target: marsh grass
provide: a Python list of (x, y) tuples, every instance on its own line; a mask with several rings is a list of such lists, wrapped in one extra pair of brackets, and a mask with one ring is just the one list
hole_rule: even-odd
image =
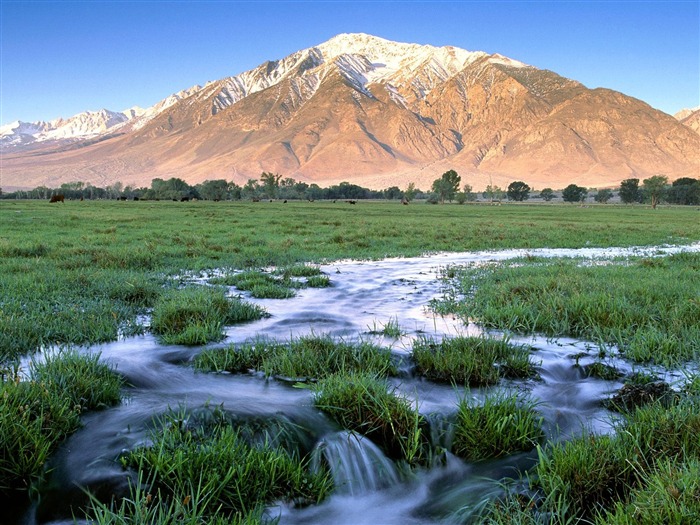
[(181, 289), (172, 290), (163, 294), (154, 305), (150, 329), (167, 344), (199, 345), (222, 339), (224, 335), (223, 326), (258, 319), (266, 315), (264, 309), (237, 298), (226, 297), (223, 289), (203, 286), (192, 286)]
[[(678, 508), (681, 498), (681, 485), (672, 483), (666, 486), (667, 496), (662, 493), (652, 496), (659, 485), (659, 480), (688, 479), (686, 473), (696, 472), (697, 462), (700, 458), (700, 441), (697, 437), (700, 430), (700, 412), (697, 400), (691, 396), (679, 399), (672, 405), (655, 401), (630, 412), (626, 420), (620, 421), (617, 434), (600, 436), (589, 434), (566, 443), (541, 449), (537, 473), (539, 484), (550, 499), (565, 499), (572, 517), (590, 519), (600, 516), (615, 517), (613, 523), (634, 523), (648, 512), (651, 500), (658, 504), (659, 516), (679, 516)], [(690, 483), (691, 498), (696, 498), (693, 508), (697, 509), (697, 487)], [(687, 523), (684, 521), (652, 521), (647, 523)], [(624, 521), (632, 517), (634, 521)]]
[(640, 486), (631, 490), (627, 500), (615, 502), (614, 508), (597, 517), (595, 523), (599, 525), (629, 525), (636, 524), (683, 525), (700, 522), (700, 462), (696, 457), (685, 463), (678, 464), (669, 460), (662, 460), (653, 472), (645, 472), (640, 481)]
[[(565, 206), (428, 206), (402, 207), (392, 203), (366, 203), (360, 212), (326, 203), (270, 203), (269, 207), (253, 203), (191, 203), (186, 207), (169, 202), (68, 202), (62, 210), (51, 207), (44, 201), (1, 201), (0, 210), (0, 357), (4, 362), (51, 344), (87, 344), (115, 340), (122, 333), (138, 333), (134, 320), (154, 303), (166, 276), (217, 268), (251, 268), (311, 266), (304, 261), (322, 262), (349, 258), (360, 259), (419, 255), (428, 251), (542, 247), (621, 246), (691, 242), (700, 239), (700, 226), (691, 207), (667, 207), (652, 214), (640, 207), (595, 207), (588, 209)], [(105, 281), (112, 283), (109, 292), (98, 286)], [(698, 336), (691, 329), (686, 340)], [(660, 267), (651, 270), (668, 271)]]
[(233, 286), (243, 291), (248, 291), (252, 297), (263, 299), (284, 299), (296, 296), (295, 290), (308, 287), (319, 288), (331, 286), (330, 278), (321, 272), (319, 267), (301, 264), (288, 267), (284, 267), (271, 272), (256, 270), (250, 270), (209, 279), (211, 284), (223, 284), (227, 286)]
[(47, 357), (45, 361), (33, 363), (29, 371), (29, 380), (20, 380), (18, 376), (3, 375), (0, 387), (0, 481), (0, 493), (16, 490), (28, 490), (42, 477), (45, 465), (51, 454), (62, 440), (76, 430), (80, 424), (79, 416), (83, 411), (103, 408), (119, 403), (122, 380), (109, 366), (100, 363), (97, 355), (81, 355), (73, 351), (63, 351)]
[(602, 345), (616, 345), (625, 356), (637, 362), (653, 362), (671, 366), (700, 357), (700, 303), (697, 298), (700, 275), (700, 254), (684, 253), (667, 257), (662, 264), (648, 264), (646, 259), (632, 259), (603, 266), (586, 266), (575, 260), (560, 260), (533, 263), (521, 262), (495, 267), (465, 270), (460, 279), (462, 292), (470, 296), (470, 300), (457, 303), (450, 301), (448, 307), (465, 317), (474, 318), (486, 326), (528, 333), (539, 332), (554, 336), (569, 335), (595, 341)]
[(397, 460), (402, 460), (412, 465), (416, 465), (427, 460), (427, 438), (423, 430), (426, 424), (424, 419), (412, 405), (410, 400), (397, 393), (397, 389), (391, 386), (384, 380), (368, 373), (330, 375), (314, 385), (314, 403), (344, 428), (365, 435), (385, 451), (388, 456)]
[(496, 393), (486, 397), (483, 403), (476, 403), (463, 399), (459, 402), (454, 434), (453, 450), (456, 455), (470, 461), (501, 457), (520, 451), (526, 451), (535, 448), (544, 436), (542, 425), (543, 419), (536, 411), (536, 403), (517, 394)]
[(286, 343), (262, 339), (236, 347), (230, 346), (224, 349), (212, 349), (203, 351), (194, 360), (194, 367), (201, 371), (224, 371), (238, 373), (250, 370), (262, 371), (269, 376), (275, 376), (297, 380), (315, 380), (337, 373), (346, 374), (363, 371), (383, 376), (396, 373), (396, 369), (389, 351), (363, 341), (352, 343), (338, 341), (327, 335), (310, 335), (293, 339)]
[[(171, 412), (158, 420), (151, 436), (152, 445), (136, 449), (122, 460), (124, 466), (136, 469), (141, 479), (149, 480), (149, 494), (160, 494), (160, 500), (151, 503), (163, 506), (163, 513), (173, 513), (181, 506), (191, 505), (195, 517), (200, 516), (207, 524), (213, 520), (236, 520), (240, 522), (259, 514), (261, 506), (280, 500), (309, 504), (321, 502), (332, 489), (332, 480), (326, 471), (311, 472), (308, 459), (289, 454), (284, 448), (272, 446), (264, 439), (260, 444), (250, 443), (243, 438), (241, 431), (230, 424), (226, 417), (218, 416), (202, 421), (180, 412)], [(122, 504), (125, 513), (139, 511), (134, 504)]]
[(612, 381), (618, 379), (624, 375), (619, 370), (611, 365), (599, 361), (595, 361), (589, 365), (582, 367), (584, 374), (588, 377), (594, 377), (600, 379)]
[(391, 318), (384, 324), (375, 322), (369, 329), (368, 333), (374, 335), (382, 335), (388, 338), (398, 339), (404, 335), (404, 333), (401, 329), (398, 321), (398, 317)]
[(530, 360), (530, 351), (528, 346), (510, 344), (507, 338), (495, 339), (484, 336), (472, 337), (460, 337), (446, 338), (439, 342), (427, 337), (418, 338), (413, 345), (413, 359), (416, 365), (416, 372), (433, 381), (475, 386), (494, 385), (501, 377), (518, 378), (534, 377), (536, 373), (535, 366)]

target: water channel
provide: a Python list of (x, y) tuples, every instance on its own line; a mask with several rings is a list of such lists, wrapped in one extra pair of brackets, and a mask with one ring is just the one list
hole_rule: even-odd
[[(101, 496), (127, 487), (127, 476), (117, 460), (121, 453), (147, 441), (154, 415), (165, 414), (169, 408), (222, 405), (226, 411), (242, 416), (285, 417), (302, 426), (339, 466), (334, 475), (340, 482), (335, 494), (319, 506), (295, 508), (281, 504), (270, 508), (271, 516), (280, 516), (280, 524), (426, 524), (459, 522), (487, 496), (500, 493), (499, 479), (514, 478), (535, 464), (537, 454), (533, 451), (495, 461), (467, 463), (448, 453), (444, 465), (402, 477), (377, 447), (338, 428), (332, 421), (314, 408), (310, 391), (257, 375), (208, 374), (195, 372), (187, 363), (204, 347), (166, 346), (149, 334), (91, 347), (84, 351), (99, 352), (129, 383), (121, 405), (83, 416), (83, 427), (63, 444), (53, 459), (50, 483), (39, 503), (9, 521), (25, 525), (74, 523), (70, 504), (84, 501), (83, 486)], [(267, 308), (270, 318), (228, 328), (226, 340), (213, 347), (245, 342), (260, 336), (285, 341), (307, 334), (327, 335), (348, 340), (363, 338), (390, 348), (395, 352), (409, 354), (413, 339), (420, 336), (440, 337), (481, 334), (481, 328), (450, 316), (441, 317), (431, 313), (428, 302), (442, 294), (441, 270), (448, 266), (501, 261), (521, 256), (604, 258), (627, 256), (660, 256), (679, 251), (699, 251), (700, 244), (683, 247), (559, 250), (548, 249), (440, 254), (375, 261), (344, 261), (321, 266), (333, 283), (330, 288), (300, 290), (295, 298), (280, 300), (250, 300)], [(525, 390), (539, 402), (538, 409), (545, 419), (547, 439), (567, 439), (587, 428), (601, 433), (611, 431), (611, 414), (600, 403), (622, 384), (584, 376), (574, 356), (585, 352), (579, 363), (594, 362), (597, 348), (590, 343), (574, 339), (512, 336), (511, 342), (532, 345), (532, 360), (538, 364), (539, 380), (502, 381), (496, 388)], [(465, 395), (480, 398), (486, 391), (461, 389), (408, 376), (394, 379), (399, 391), (415, 401), (421, 413), (431, 417), (455, 413), (458, 400)], [(370, 333), (389, 322), (397, 321), (404, 335), (397, 340)], [(632, 365), (620, 359), (610, 363), (624, 371), (631, 371)], [(662, 370), (670, 381), (681, 377)]]

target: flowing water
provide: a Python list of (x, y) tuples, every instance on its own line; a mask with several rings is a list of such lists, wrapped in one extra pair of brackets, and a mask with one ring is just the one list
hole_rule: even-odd
[[(280, 505), (269, 510), (283, 524), (432, 524), (465, 520), (481, 503), (501, 490), (498, 480), (517, 477), (536, 463), (535, 451), (493, 461), (467, 463), (447, 453), (441, 466), (403, 474), (371, 441), (340, 429), (313, 406), (311, 392), (256, 375), (198, 374), (187, 363), (204, 348), (160, 345), (150, 334), (85, 349), (100, 354), (131, 384), (121, 405), (83, 416), (84, 426), (64, 443), (53, 459), (49, 486), (42, 493), (39, 503), (0, 522), (9, 524), (72, 523), (71, 503), (85, 503), (84, 487), (101, 497), (126, 488), (128, 480), (117, 459), (126, 451), (148, 442), (154, 416), (165, 414), (169, 408), (219, 406), (238, 417), (283, 418), (297, 425), (317, 461), (322, 457), (331, 465), (338, 490), (321, 505), (301, 509)], [(253, 300), (270, 311), (270, 318), (228, 328), (227, 339), (214, 347), (240, 343), (262, 336), (284, 341), (306, 334), (327, 335), (348, 340), (363, 338), (390, 348), (396, 353), (409, 354), (413, 339), (420, 336), (435, 337), (481, 334), (481, 328), (456, 318), (436, 316), (429, 309), (429, 300), (442, 296), (441, 270), (448, 266), (499, 261), (524, 256), (603, 258), (630, 255), (663, 255), (681, 250), (700, 251), (698, 244), (687, 247), (668, 247), (644, 249), (518, 250), (437, 255), (366, 262), (348, 261), (321, 266), (333, 282), (330, 288), (300, 290), (295, 298), (280, 300)], [(537, 337), (511, 337), (511, 342), (531, 345), (541, 380), (505, 381), (495, 388), (527, 390), (538, 402), (548, 440), (567, 439), (586, 428), (605, 433), (612, 429), (611, 415), (600, 403), (622, 384), (584, 376), (574, 356), (584, 353), (579, 364), (593, 362), (598, 349), (588, 342), (562, 338), (555, 340)], [(482, 397), (487, 390), (468, 391), (407, 376), (393, 380), (401, 393), (411, 398), (430, 421), (436, 439), (449, 440), (449, 427), (445, 422), (463, 396)], [(388, 322), (398, 323), (404, 336), (392, 339), (377, 334)], [(631, 364), (617, 359), (610, 364), (629, 372)]]

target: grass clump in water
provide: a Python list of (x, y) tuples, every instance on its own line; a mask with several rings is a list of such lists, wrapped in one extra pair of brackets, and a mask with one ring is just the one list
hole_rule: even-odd
[(520, 397), (516, 394), (498, 394), (488, 396), (482, 404), (473, 404), (464, 399), (459, 402), (454, 438), (453, 453), (467, 460), (480, 460), (508, 455), (518, 451), (527, 451), (537, 446), (544, 436), (542, 428), (542, 417), (536, 414), (534, 402)]
[(228, 298), (222, 289), (200, 286), (196, 286), (171, 291), (161, 296), (154, 306), (151, 327), (152, 331), (159, 336), (165, 344), (199, 345), (223, 339), (223, 326), (258, 319), (266, 315), (264, 309), (246, 302), (238, 298)]
[(599, 361), (595, 362), (583, 367), (584, 374), (588, 377), (594, 377), (600, 379), (612, 381), (620, 378), (623, 374), (615, 367)]
[(73, 351), (64, 351), (48, 357), (44, 362), (31, 363), (28, 380), (20, 380), (16, 373), (2, 375), (0, 386), (0, 480), (0, 493), (6, 493), (12, 490), (27, 490), (41, 477), (47, 460), (58, 444), (80, 426), (79, 416), (83, 411), (103, 408), (119, 403), (122, 380), (107, 365), (100, 363), (98, 355), (81, 355)]
[[(281, 500), (308, 504), (321, 502), (332, 489), (332, 480), (326, 471), (311, 473), (308, 458), (300, 458), (281, 447), (273, 446), (263, 436), (260, 442), (250, 442), (239, 428), (235, 428), (220, 411), (215, 411), (213, 417), (203, 420), (180, 413), (171, 413), (159, 420), (151, 437), (153, 445), (134, 450), (122, 460), (124, 466), (137, 469), (140, 478), (148, 480), (149, 488), (148, 493), (159, 496), (149, 505), (162, 506), (166, 513), (183, 501), (183, 510), (201, 518), (197, 523), (243, 523), (255, 516), (259, 516), (259, 509), (263, 506)], [(122, 505), (125, 513), (136, 511), (134, 505)]]
[(362, 371), (379, 375), (386, 375), (396, 373), (390, 352), (366, 342), (350, 343), (335, 340), (329, 336), (318, 336), (313, 335), (300, 337), (285, 344), (275, 341), (260, 340), (237, 347), (231, 346), (227, 348), (206, 350), (197, 356), (194, 361), (195, 368), (202, 371), (225, 371), (236, 373), (252, 370), (263, 371), (269, 376), (279, 376), (296, 380), (314, 380), (338, 373), (350, 373)]
[(334, 419), (344, 428), (365, 435), (385, 451), (388, 456), (394, 459), (403, 460), (413, 465), (426, 461), (426, 439), (423, 432), (424, 420), (408, 399), (397, 394), (395, 388), (391, 388), (385, 381), (370, 374), (356, 373), (344, 375), (340, 374), (327, 377), (315, 385), (315, 405)]
[(521, 345), (511, 345), (507, 339), (495, 339), (484, 337), (464, 337), (444, 338), (440, 343), (424, 337), (415, 341), (413, 347), (413, 358), (418, 373), (433, 381), (452, 383), (474, 386), (482, 386), (494, 384), (502, 377), (519, 378), (532, 377), (536, 375), (535, 367), (530, 360), (529, 348)]

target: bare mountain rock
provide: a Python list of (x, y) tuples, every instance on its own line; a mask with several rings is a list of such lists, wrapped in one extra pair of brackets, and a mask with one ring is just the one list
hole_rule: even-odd
[(535, 187), (563, 187), (572, 182), (586, 186), (609, 186), (629, 177), (643, 178), (661, 173), (673, 180), (683, 176), (697, 176), (700, 171), (700, 139), (695, 112), (695, 125), (681, 122), (637, 99), (606, 89), (589, 89), (577, 82), (505, 57), (455, 48), (396, 43), (365, 34), (340, 35), (316, 47), (299, 51), (280, 60), (267, 62), (250, 71), (174, 94), (149, 109), (104, 114), (101, 121), (84, 119), (58, 134), (47, 133), (45, 122), (2, 127), (3, 188), (47, 186), (78, 180), (104, 186), (116, 181), (146, 187), (154, 177), (179, 177), (191, 183), (220, 178), (241, 184), (267, 170), (322, 186), (347, 181), (370, 187), (406, 186), (410, 181), (425, 189), (447, 169), (456, 169), (474, 188), (522, 180)]

